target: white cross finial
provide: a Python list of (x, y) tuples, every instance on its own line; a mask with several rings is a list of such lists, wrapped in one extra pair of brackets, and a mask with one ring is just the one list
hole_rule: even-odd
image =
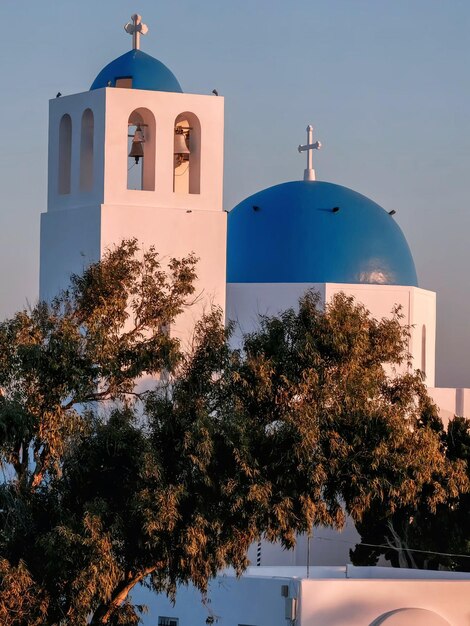
[(131, 16), (132, 23), (130, 22), (125, 25), (124, 28), (127, 33), (132, 35), (133, 39), (133, 49), (138, 50), (140, 49), (140, 35), (145, 35), (148, 31), (148, 26), (142, 23), (142, 18), (139, 14), (135, 14)]
[(307, 151), (307, 168), (304, 172), (304, 180), (309, 181), (313, 181), (316, 179), (315, 172), (313, 165), (313, 150), (317, 150), (321, 148), (322, 145), (320, 141), (313, 142), (313, 126), (309, 125), (306, 130), (307, 130), (307, 145), (299, 145), (298, 148), (299, 153)]

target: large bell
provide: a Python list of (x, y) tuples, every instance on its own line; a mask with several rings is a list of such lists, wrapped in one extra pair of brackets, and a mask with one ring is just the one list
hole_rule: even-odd
[(186, 136), (183, 129), (177, 128), (175, 129), (174, 148), (174, 154), (177, 161), (180, 165), (184, 161), (189, 160), (190, 150), (187, 143)]
[(143, 148), (143, 144), (145, 141), (144, 137), (143, 132), (140, 126), (137, 126), (132, 141), (131, 149), (129, 155), (130, 158), (135, 158), (135, 163), (138, 164), (140, 158), (144, 156)]

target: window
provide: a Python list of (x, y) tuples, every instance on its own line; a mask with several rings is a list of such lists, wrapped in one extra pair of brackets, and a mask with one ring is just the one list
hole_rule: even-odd
[(59, 139), (58, 186), (58, 191), (60, 195), (65, 195), (70, 193), (71, 189), (71, 166), (72, 144), (72, 121), (70, 115), (64, 114), (61, 119), (59, 129)]
[(94, 116), (92, 110), (87, 108), (82, 115), (81, 130), (80, 155), (80, 191), (91, 191), (93, 187), (93, 164), (94, 156), (93, 152), (94, 148)]
[(132, 77), (122, 77), (120, 78), (116, 78), (115, 85), (118, 88), (126, 88), (131, 89), (133, 85), (133, 81)]
[(199, 120), (195, 114), (188, 112), (184, 112), (176, 117), (174, 127), (174, 182), (173, 186), (174, 192), (179, 193), (200, 194), (201, 153), (201, 126)]
[(128, 134), (127, 151), (127, 189), (134, 190), (155, 191), (155, 186), (156, 124), (154, 115), (147, 108), (139, 108), (132, 112), (128, 119), (127, 136)]
[(158, 616), (158, 626), (178, 626), (179, 622), (179, 618), (173, 617)]

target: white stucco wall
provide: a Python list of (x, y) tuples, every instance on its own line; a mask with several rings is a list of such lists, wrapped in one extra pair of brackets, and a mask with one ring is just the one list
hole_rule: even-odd
[[(190, 343), (196, 321), (213, 304), (225, 310), (226, 266), (226, 214), (222, 208), (224, 129), (224, 101), (222, 97), (114, 88), (107, 88), (55, 99), (50, 102), (48, 212), (41, 217), (40, 299), (50, 299), (67, 285), (71, 273), (80, 273), (88, 263), (99, 260), (108, 249), (125, 239), (134, 238), (145, 248), (154, 245), (164, 264), (172, 257), (181, 258), (193, 252), (198, 259), (196, 289), (191, 305), (175, 322), (170, 331), (172, 335), (180, 337), (186, 345)], [(182, 193), (173, 191), (174, 157), (174, 129), (176, 117), (185, 111), (196, 117), (200, 124), (200, 193)], [(155, 146), (156, 162), (150, 161), (155, 170), (155, 190), (127, 189), (128, 149), (128, 122), (130, 114), (137, 109), (146, 109), (154, 115), (156, 122), (154, 136), (147, 134), (144, 153)], [(85, 192), (80, 187), (81, 117), (89, 108), (94, 116), (93, 151), (93, 188)], [(69, 193), (59, 193), (59, 127), (64, 114), (70, 116), (72, 124), (71, 149), (71, 181)]]
[(136, 238), (144, 249), (154, 245), (161, 258), (163, 266), (173, 257), (181, 258), (192, 252), (198, 258), (194, 297), (190, 297), (191, 304), (175, 322), (171, 329), (172, 335), (180, 337), (186, 343), (190, 342), (195, 324), (204, 311), (215, 305), (225, 310), (225, 261), (226, 215), (223, 211), (187, 211), (183, 209), (137, 206), (105, 205), (96, 208), (81, 208), (49, 212), (42, 215), (41, 230), (40, 298), (49, 299), (57, 294), (59, 290), (67, 286), (71, 272), (80, 273), (86, 265), (101, 258), (106, 250), (125, 239)]
[[(341, 568), (311, 568), (308, 580), (302, 567), (251, 567), (239, 580), (230, 572), (219, 576), (210, 583), (206, 603), (202, 602), (201, 594), (191, 586), (178, 588), (175, 606), (163, 595), (153, 595), (142, 589), (133, 591), (133, 601), (146, 603), (150, 611), (143, 619), (144, 626), (156, 625), (160, 616), (177, 618), (180, 626), (204, 625), (210, 616), (221, 626), (354, 626), (376, 626), (380, 624), (400, 626), (466, 626), (470, 623), (470, 578), (469, 574), (367, 567), (359, 568), (350, 566)], [(286, 621), (286, 608), (291, 606), (292, 599), (295, 599), (295, 622)]]
[(409, 347), (416, 369), (421, 368), (422, 342), (422, 326), (426, 325), (426, 383), (433, 388), (435, 381), (435, 343), (436, 321), (436, 293), (414, 287), (385, 285), (361, 285), (330, 283), (227, 283), (227, 318), (237, 323), (238, 333), (251, 331), (257, 325), (258, 315), (275, 315), (290, 307), (296, 307), (300, 296), (310, 289), (318, 291), (324, 303), (330, 301), (335, 294), (341, 292), (352, 296), (366, 307), (374, 318), (390, 317), (394, 308), (400, 305), (404, 324), (410, 327), (410, 342)]
[[(179, 93), (171, 93), (133, 89), (105, 88), (50, 100), (49, 120), (48, 211), (58, 210), (96, 204), (157, 206), (218, 211), (222, 210), (224, 146), (224, 97)], [(127, 189), (128, 147), (128, 120), (131, 113), (138, 108), (146, 108), (154, 115), (156, 122), (155, 137), (150, 138), (156, 147), (155, 176), (155, 191), (139, 191)], [(200, 194), (182, 194), (173, 192), (174, 154), (174, 132), (175, 120), (182, 112), (190, 112), (197, 116), (201, 127), (201, 175)], [(79, 188), (80, 139), (82, 115), (87, 108), (92, 110), (94, 117), (94, 183), (92, 192), (82, 192)], [(72, 120), (72, 174), (71, 193), (63, 195), (58, 193), (59, 149), (59, 131), (60, 121), (65, 114), (70, 115)]]
[(335, 293), (342, 292), (352, 296), (366, 307), (374, 318), (379, 319), (389, 317), (395, 306), (400, 306), (404, 324), (410, 326), (410, 339), (409, 348), (415, 369), (422, 369), (422, 327), (426, 326), (426, 384), (432, 387), (435, 383), (435, 346), (436, 324), (436, 294), (430, 291), (414, 287), (386, 285), (351, 285), (326, 283), (326, 300), (329, 301)]
[[(106, 105), (105, 90), (96, 90), (53, 99), (49, 104), (49, 134), (48, 157), (48, 211), (52, 211), (87, 206), (96, 206), (103, 202), (104, 178), (105, 132), (105, 123)], [(83, 114), (87, 109), (91, 109), (94, 117), (94, 149), (93, 168), (94, 178), (92, 191), (80, 192), (80, 159), (81, 123)], [(72, 126), (71, 188), (69, 194), (59, 194), (59, 184), (58, 180), (59, 166), (59, 133), (60, 121), (64, 115), (70, 115)]]
[(470, 389), (466, 388), (431, 388), (427, 390), (431, 397), (439, 408), (439, 413), (445, 424), (456, 415), (470, 418)]
[(195, 324), (205, 310), (209, 309), (212, 304), (225, 310), (226, 264), (226, 212), (194, 210), (190, 213), (183, 209), (138, 206), (130, 208), (122, 205), (107, 205), (102, 208), (101, 217), (101, 254), (114, 243), (120, 241), (124, 238), (135, 237), (145, 248), (153, 244), (163, 260), (173, 257), (181, 258), (193, 252), (199, 260), (197, 264), (197, 279), (195, 283), (195, 294), (189, 298), (194, 302), (175, 322), (171, 329), (172, 335), (180, 337), (186, 342), (190, 341)]
[[(426, 623), (430, 626), (432, 617), (445, 619), (451, 626), (467, 626), (470, 622), (470, 606), (468, 599), (470, 592), (470, 580), (407, 580), (348, 579), (344, 580), (302, 580), (301, 599), (301, 617), (299, 626), (374, 626), (378, 623), (391, 623), (379, 621), (387, 614), (402, 609), (412, 608), (425, 609), (431, 612)], [(412, 619), (412, 612), (408, 620), (401, 623), (409, 626), (418, 626), (419, 622)]]
[(286, 600), (281, 594), (282, 585), (287, 585), (291, 596), (298, 596), (299, 583), (295, 580), (287, 578), (257, 578), (243, 577), (238, 580), (232, 576), (218, 576), (210, 585), (207, 596), (209, 601), (204, 606), (200, 593), (191, 586), (178, 588), (175, 607), (164, 595), (154, 595), (141, 588), (134, 591), (132, 597), (135, 602), (146, 604), (150, 611), (143, 618), (143, 626), (157, 626), (159, 616), (177, 617), (179, 621), (178, 626), (205, 626), (208, 617), (214, 616), (214, 624), (221, 626), (286, 626), (285, 611)]
[(360, 542), (360, 538), (351, 519), (348, 516), (344, 530), (340, 532), (330, 528), (320, 527), (314, 528), (310, 540), (310, 545), (308, 549), (308, 539), (306, 534), (298, 535), (296, 539), (296, 546), (291, 550), (285, 550), (278, 544), (272, 544), (265, 541), (261, 541), (261, 552), (257, 544), (253, 544), (250, 548), (248, 556), (252, 565), (257, 565), (259, 556), (261, 566), (301, 566), (305, 568), (309, 559), (310, 566), (343, 566), (350, 562), (349, 551), (354, 548), (356, 544)]
[(56, 296), (58, 292), (69, 284), (69, 278), (72, 273), (80, 274), (86, 266), (93, 262), (98, 261), (101, 255), (101, 207), (83, 207), (75, 209), (44, 213), (41, 216), (40, 255), (40, 274), (39, 297), (43, 300), (49, 300)]

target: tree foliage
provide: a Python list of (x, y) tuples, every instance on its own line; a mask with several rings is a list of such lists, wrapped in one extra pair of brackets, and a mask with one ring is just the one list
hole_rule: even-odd
[[(408, 567), (424, 569), (445, 569), (459, 571), (470, 571), (470, 493), (457, 494), (450, 492), (448, 498), (434, 507), (429, 505), (426, 488), (413, 504), (400, 505), (391, 513), (383, 509), (379, 500), (375, 500), (357, 526), (362, 541), (351, 552), (352, 562), (357, 565), (376, 565), (381, 555), (395, 567)], [(458, 416), (450, 420), (446, 430), (437, 415), (434, 407), (428, 407), (427, 420), (419, 422), (418, 429), (431, 423), (433, 429), (440, 439), (444, 453), (450, 462), (460, 461), (466, 467), (467, 477), (470, 481), (470, 420)], [(446, 476), (443, 481), (442, 490), (447, 490)]]
[[(341, 528), (347, 513), (358, 523), (377, 502), (385, 516), (424, 500), (431, 511), (467, 489), (464, 463), (448, 456), (441, 434), (421, 421), (429, 403), (419, 374), (396, 375), (392, 369), (406, 361), (407, 334), (397, 314), (392, 320), (374, 320), (350, 298), (339, 296), (323, 310), (316, 295), (310, 292), (299, 302), (299, 310), (260, 320), (260, 327), (233, 349), (219, 310), (209, 311), (195, 327), (192, 349), (184, 354), (169, 329), (194, 292), (195, 259), (170, 260), (165, 270), (154, 249), (142, 254), (135, 241), (127, 241), (71, 281), (71, 287), (50, 305), (43, 303), (0, 324), (0, 458), (5, 477), (0, 489), (0, 617), (7, 626), (34, 624), (138, 624), (140, 607), (133, 606), (128, 594), (137, 583), (174, 595), (179, 583), (191, 583), (204, 592), (209, 579), (227, 565), (242, 573), (250, 544), (262, 537), (293, 547), (296, 534), (320, 524)], [(151, 374), (157, 381), (153, 390), (139, 393), (138, 378)]]

